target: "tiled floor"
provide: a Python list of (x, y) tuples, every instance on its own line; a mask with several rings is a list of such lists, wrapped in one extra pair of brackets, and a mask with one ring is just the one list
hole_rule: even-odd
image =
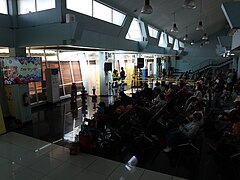
[(8, 133), (0, 136), (0, 180), (33, 180), (37, 179), (48, 180), (52, 180), (56, 179), (63, 180), (75, 179), (92, 180), (138, 180), (181, 180), (182, 178), (175, 177), (173, 176), (136, 167), (128, 168), (128, 170), (124, 164), (118, 162), (87, 154), (81, 153), (80, 155), (72, 156), (69, 153), (69, 149), (60, 146), (27, 136), (13, 132)]
[[(13, 131), (23, 134), (10, 133), (0, 137), (0, 172), (4, 171), (3, 175), (0, 174), (0, 180), (5, 178), (14, 177), (28, 171), (28, 167), (34, 170), (28, 174), (30, 178), (34, 173), (43, 175), (45, 179), (58, 179), (67, 175), (68, 179), (76, 179), (80, 176), (90, 179), (113, 179), (125, 180), (126, 179), (147, 179), (149, 172), (152, 177), (148, 180), (157, 179), (173, 179), (174, 176), (195, 180), (240, 180), (240, 159), (235, 162), (224, 159), (209, 148), (207, 144), (206, 138), (203, 138), (200, 154), (188, 147), (184, 148), (174, 149), (169, 153), (163, 153), (162, 147), (156, 146), (145, 146), (147, 150), (144, 154), (140, 154), (135, 150), (141, 148), (132, 149), (132, 146), (120, 146), (110, 146), (110, 150), (97, 152), (88, 152), (93, 155), (82, 154), (78, 156), (70, 156), (69, 151), (66, 147), (73, 141), (81, 128), (81, 124), (84, 117), (81, 105), (81, 99), (78, 98), (78, 111), (71, 111), (70, 100), (64, 100), (55, 104), (48, 104), (38, 107), (32, 108), (32, 121), (19, 127), (14, 123), (9, 123), (8, 119), (4, 119), (8, 132)], [(108, 105), (112, 103), (115, 97), (98, 97), (97, 102), (92, 102), (92, 97), (87, 97), (87, 112), (86, 117), (91, 117), (96, 110), (97, 105), (100, 101), (104, 101)], [(140, 167), (130, 172), (126, 170), (124, 164), (128, 161), (132, 155), (136, 155), (139, 159), (137, 166)], [(70, 175), (61, 169), (69, 169)], [(41, 166), (42, 162), (49, 165)], [(103, 163), (108, 164), (103, 166)], [(161, 178), (156, 177), (161, 176)]]

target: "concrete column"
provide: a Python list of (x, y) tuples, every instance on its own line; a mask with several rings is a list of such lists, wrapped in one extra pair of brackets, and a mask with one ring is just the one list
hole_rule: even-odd
[(153, 69), (153, 75), (156, 79), (158, 75), (158, 67), (157, 60), (157, 56), (154, 56)]
[(99, 67), (100, 83), (100, 95), (108, 95), (108, 73), (105, 73), (104, 69), (105, 57), (105, 52), (99, 52)]
[(0, 103), (2, 107), (2, 110), (3, 116), (7, 117), (8, 115), (9, 117), (9, 111), (8, 107), (7, 98), (4, 88), (3, 81), (3, 76), (2, 71), (0, 66), (0, 95), (1, 93)]
[(238, 65), (236, 71), (237, 69), (237, 78), (240, 78), (240, 56), (237, 57), (238, 61)]
[(234, 56), (233, 59), (233, 61), (232, 68), (236, 70), (238, 69), (238, 56)]

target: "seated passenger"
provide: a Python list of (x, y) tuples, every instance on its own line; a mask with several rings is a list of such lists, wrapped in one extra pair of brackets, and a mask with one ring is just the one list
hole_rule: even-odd
[(176, 145), (178, 141), (179, 141), (185, 138), (190, 138), (194, 137), (197, 133), (200, 127), (202, 126), (203, 118), (201, 113), (194, 113), (193, 116), (193, 121), (190, 122), (186, 124), (182, 125), (181, 124), (178, 128), (172, 129), (167, 133), (166, 137), (166, 141), (167, 147), (162, 151), (167, 152), (171, 151), (172, 147)]
[(235, 123), (240, 122), (240, 96), (236, 96), (238, 97), (234, 100), (235, 106), (235, 108), (231, 110), (230, 109), (229, 116), (229, 120), (233, 123)]

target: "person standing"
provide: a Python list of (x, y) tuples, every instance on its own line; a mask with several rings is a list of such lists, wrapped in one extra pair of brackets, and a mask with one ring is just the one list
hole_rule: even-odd
[(124, 68), (122, 66), (121, 69), (120, 76), (121, 80), (125, 80), (126, 75), (125, 74)]

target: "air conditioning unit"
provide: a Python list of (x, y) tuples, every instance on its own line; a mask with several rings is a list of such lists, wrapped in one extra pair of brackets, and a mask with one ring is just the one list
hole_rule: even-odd
[(71, 14), (66, 14), (66, 23), (71, 23), (76, 22), (76, 18), (75, 15)]

